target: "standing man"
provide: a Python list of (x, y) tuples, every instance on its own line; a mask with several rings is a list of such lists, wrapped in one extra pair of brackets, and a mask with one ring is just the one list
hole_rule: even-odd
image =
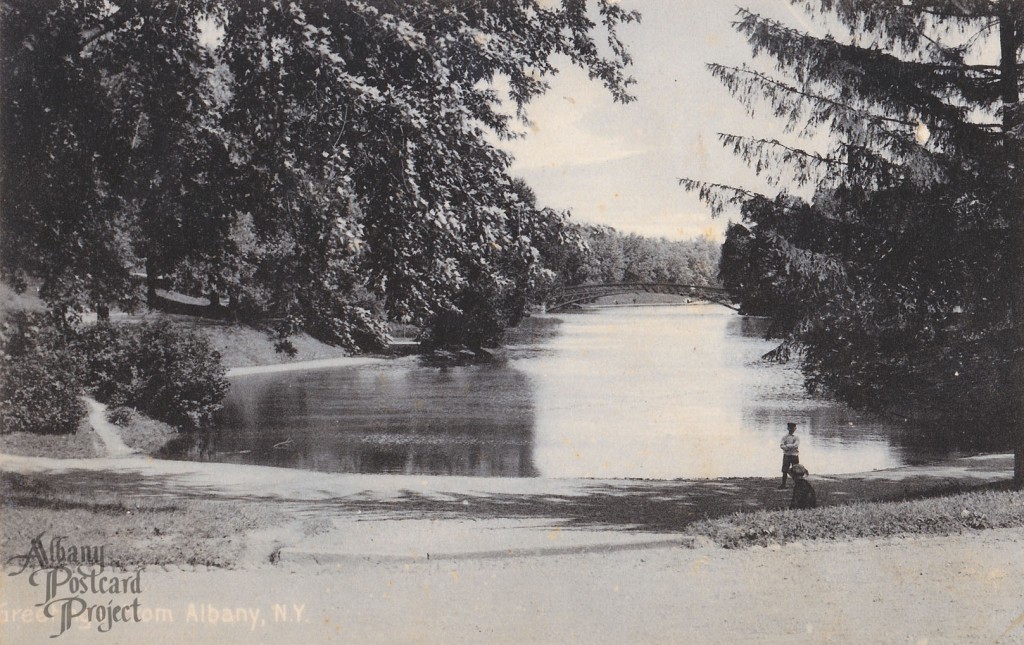
[(785, 488), (788, 475), (792, 466), (799, 464), (799, 439), (795, 436), (796, 424), (790, 421), (787, 425), (788, 434), (783, 437), (780, 446), (783, 452), (782, 473), (782, 483), (779, 488)]

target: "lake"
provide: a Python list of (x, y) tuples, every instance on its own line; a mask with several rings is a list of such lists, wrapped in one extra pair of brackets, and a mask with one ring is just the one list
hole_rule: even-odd
[(532, 343), (508, 347), (508, 359), (480, 365), (437, 367), (411, 356), (363, 366), (235, 377), (216, 430), (178, 443), (167, 454), (171, 458), (268, 465), (335, 472), (516, 477), (676, 478), (777, 475), (782, 461), (778, 445), (788, 420), (797, 422), (802, 461), (812, 473), (825, 474), (888, 468), (937, 455), (933, 448), (917, 444), (899, 420), (880, 419), (805, 393), (797, 366), (765, 363), (759, 358), (775, 345), (763, 338), (767, 320), (740, 316), (721, 306), (699, 304), (683, 306), (604, 308), (531, 320), (532, 325), (551, 331)]

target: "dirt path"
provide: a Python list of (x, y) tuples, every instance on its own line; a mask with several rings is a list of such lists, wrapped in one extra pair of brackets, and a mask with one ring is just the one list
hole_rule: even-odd
[(117, 427), (106, 419), (107, 406), (89, 397), (83, 397), (89, 409), (88, 417), (90, 426), (103, 443), (108, 458), (114, 458), (129, 457), (138, 454), (135, 450), (125, 444)]
[[(126, 643), (147, 642), (445, 642), (958, 643), (1024, 643), (1024, 530), (997, 530), (947, 538), (823, 544), (737, 551), (693, 546), (681, 533), (692, 519), (746, 509), (785, 507), (788, 491), (778, 491), (773, 478), (671, 481), (507, 479), (330, 474), (251, 466), (162, 461), (139, 457), (64, 460), (0, 456), (0, 471), (36, 475), (63, 489), (178, 499), (233, 499), (273, 503), (297, 515), (298, 522), (249, 534), (241, 570), (143, 570), (140, 594), (83, 594), (86, 603), (107, 606), (139, 598), (142, 623), (113, 624), (104, 634), (76, 619), (68, 642)], [(910, 495), (977, 486), (1011, 476), (1012, 456), (987, 456), (936, 465), (814, 480), (826, 503)], [(0, 642), (43, 642), (59, 628), (40, 613), (43, 589), (24, 576), (4, 576), (0, 589)], [(321, 526), (311, 534), (297, 528), (312, 518)]]
[[(115, 624), (107, 634), (75, 621), (72, 642), (123, 643), (146, 642), (296, 642), (391, 643), (395, 642), (594, 643), (656, 642), (679, 643), (1024, 643), (1024, 530), (998, 530), (964, 536), (876, 542), (828, 543), (735, 551), (712, 548), (655, 547), (635, 551), (402, 563), (365, 560), (330, 566), (269, 566), (243, 571), (142, 571), (139, 599), (146, 622)], [(30, 586), (24, 576), (7, 578), (4, 587), (5, 642), (42, 642), (58, 628), (54, 623), (36, 623), (36, 613), (14, 612), (41, 600), (42, 589)]]
[[(69, 490), (114, 492), (122, 495), (282, 502), (328, 512), (362, 512), (398, 518), (439, 516), (474, 519), (499, 518), (551, 518), (575, 527), (605, 527), (666, 532), (678, 531), (692, 520), (739, 511), (787, 508), (792, 490), (777, 490), (774, 479), (740, 478), (697, 480), (626, 480), (511, 478), (343, 474), (247, 465), (156, 460), (146, 457), (83, 459), (50, 459), (0, 454), (0, 471), (37, 475)], [(952, 460), (940, 465), (909, 467), (849, 475), (811, 478), (822, 504), (888, 500), (961, 491), (1012, 477), (1012, 455), (998, 455)]]

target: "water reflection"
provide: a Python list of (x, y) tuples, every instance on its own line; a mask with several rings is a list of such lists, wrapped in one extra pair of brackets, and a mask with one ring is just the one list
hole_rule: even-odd
[(879, 423), (836, 404), (807, 397), (802, 387), (802, 376), (794, 365), (766, 364), (759, 359), (775, 345), (763, 338), (767, 320), (739, 317), (723, 308), (709, 305), (678, 308), (642, 308), (612, 309), (569, 318), (545, 355), (515, 365), (528, 373), (537, 390), (537, 466), (540, 473), (579, 477), (633, 477), (656, 478), (742, 476), (774, 474), (782, 462), (778, 444), (788, 420), (800, 423), (801, 458), (814, 473), (848, 472), (890, 467), (904, 463), (902, 452), (891, 444)]
[(432, 474), (516, 477), (538, 475), (533, 464), (533, 412), (529, 386), (524, 375), (516, 370), (493, 366), (426, 368), (404, 358), (389, 365), (244, 377), (234, 380), (216, 433), (171, 447), (168, 456), (187, 459), (258, 464), (336, 472)]
[(796, 365), (766, 364), (759, 358), (774, 346), (763, 338), (766, 320), (741, 317), (721, 307), (700, 305), (668, 308), (619, 308), (565, 316), (553, 335), (537, 334), (508, 363), (445, 368), (425, 366), (412, 357), (364, 367), (234, 378), (218, 431), (172, 447), (169, 457), (260, 464), (338, 472), (432, 474), (515, 477), (631, 477), (667, 479), (681, 477), (774, 476), (782, 462), (778, 444), (788, 420), (798, 422), (802, 461), (816, 474), (862, 471), (896, 466), (943, 452), (948, 446), (925, 442), (898, 420), (875, 418), (806, 394)]

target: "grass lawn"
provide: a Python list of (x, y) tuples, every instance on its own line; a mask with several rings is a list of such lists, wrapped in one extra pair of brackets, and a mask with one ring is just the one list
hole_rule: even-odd
[(706, 536), (719, 545), (728, 548), (738, 548), (814, 540), (844, 540), (860, 538), (883, 538), (916, 535), (952, 535), (980, 529), (1024, 527), (1024, 492), (993, 489), (907, 501), (876, 503), (861, 502), (806, 510), (762, 511), (735, 514), (721, 518), (701, 521), (688, 526), (688, 533)]
[(179, 436), (179, 431), (174, 427), (164, 422), (152, 419), (131, 408), (119, 408), (113, 411), (113, 419), (108, 411), (108, 418), (117, 426), (118, 432), (123, 442), (130, 447), (136, 450), (149, 455), (155, 454), (169, 442)]
[(66, 435), (49, 435), (21, 432), (0, 434), (0, 453), (33, 457), (72, 458), (92, 458), (105, 456), (106, 452), (100, 439), (91, 428), (87, 418), (83, 416), (75, 433)]
[(304, 334), (297, 334), (288, 339), (298, 352), (293, 356), (276, 350), (274, 341), (267, 331), (241, 324), (214, 319), (158, 312), (150, 312), (142, 314), (135, 314), (114, 320), (137, 321), (154, 321), (167, 320), (172, 324), (201, 331), (209, 338), (212, 348), (220, 353), (225, 368), (244, 367), (341, 357), (351, 355), (345, 349), (327, 345)]
[(0, 525), (0, 551), (5, 559), (12, 555), (26, 552), (31, 539), (44, 532), (47, 536), (67, 536), (69, 543), (107, 544), (108, 564), (119, 567), (136, 567), (146, 565), (191, 565), (230, 567), (235, 565), (245, 549), (247, 532), (285, 523), (290, 519), (271, 503), (191, 499), (170, 501), (151, 497), (126, 497), (109, 493), (80, 494), (70, 490), (59, 490), (41, 478), (2, 472), (0, 482), (4, 503)]

